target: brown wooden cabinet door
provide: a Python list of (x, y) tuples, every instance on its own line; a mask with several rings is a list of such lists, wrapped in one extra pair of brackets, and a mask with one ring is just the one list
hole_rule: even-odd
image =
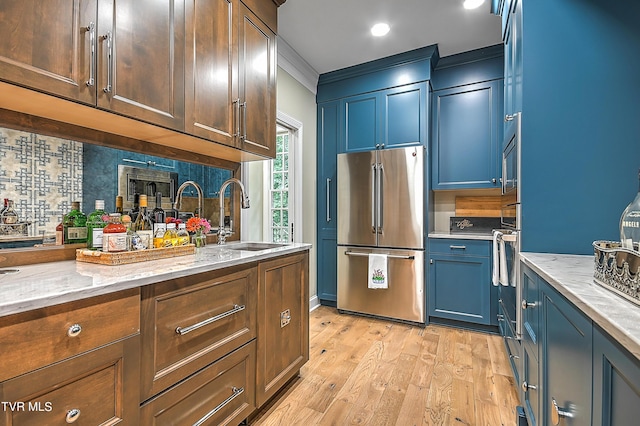
[(254, 153), (270, 157), (275, 157), (276, 117), (276, 38), (274, 33), (245, 6), (240, 2), (239, 55), (239, 78), (241, 106), (240, 110), (242, 149)]
[[(3, 0), (0, 4), (0, 80), (2, 80), (89, 104), (95, 104), (96, 98), (95, 81), (91, 81), (92, 61), (92, 38), (97, 36), (95, 27), (97, 16), (96, 0)], [(94, 29), (89, 29), (92, 24)]]
[(98, 47), (98, 86), (98, 106), (127, 116), (182, 131), (184, 127), (184, 0), (99, 0)]
[(309, 358), (309, 328), (308, 253), (278, 258), (260, 263), (258, 269), (259, 276), (258, 281), (258, 337), (256, 379), (256, 403), (259, 408), (291, 379), (297, 375), (300, 369)]
[(237, 82), (237, 27), (238, 0), (187, 0), (186, 9), (185, 98), (185, 132), (231, 146), (236, 146), (239, 122), (237, 117), (239, 104)]

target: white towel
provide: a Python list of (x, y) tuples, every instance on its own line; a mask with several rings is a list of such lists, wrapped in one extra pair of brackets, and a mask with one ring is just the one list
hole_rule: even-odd
[(499, 271), (500, 269), (499, 276), (499, 282), (504, 286), (509, 286), (509, 279), (507, 266), (506, 253), (506, 249), (504, 240), (500, 237), (499, 244), (499, 258), (500, 256), (499, 263), (500, 264)]
[(500, 231), (494, 230), (493, 233), (493, 242), (492, 247), (493, 253), (492, 282), (493, 286), (499, 286), (499, 251), (498, 240), (502, 234)]
[(386, 254), (375, 254), (371, 253), (368, 257), (368, 288), (373, 289), (388, 289), (388, 281), (387, 266), (388, 260)]

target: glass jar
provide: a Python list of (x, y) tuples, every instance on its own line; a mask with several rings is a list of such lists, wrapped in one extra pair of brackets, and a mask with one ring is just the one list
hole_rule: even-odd
[(121, 221), (121, 217), (119, 213), (113, 213), (109, 215), (109, 222), (103, 230), (103, 251), (108, 252), (120, 252), (127, 251), (128, 247), (127, 229)]

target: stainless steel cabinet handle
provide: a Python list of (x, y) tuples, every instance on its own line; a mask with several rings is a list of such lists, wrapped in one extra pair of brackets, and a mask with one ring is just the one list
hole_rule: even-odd
[(528, 390), (537, 390), (537, 386), (531, 385), (526, 381), (523, 381), (521, 387), (523, 391), (524, 392), (528, 392)]
[(536, 303), (532, 303), (528, 302), (524, 299), (523, 298), (521, 305), (522, 309), (525, 310), (529, 308), (532, 308), (536, 306)]
[[(402, 256), (400, 255), (387, 255), (388, 258), (411, 260), (415, 259), (415, 256), (409, 255)], [(369, 256), (369, 253), (362, 253), (349, 251), (345, 251), (345, 255), (367, 257)]]
[(79, 417), (81, 413), (79, 409), (72, 409), (67, 412), (65, 419), (66, 423), (70, 424), (73, 423), (78, 420)]
[(512, 359), (516, 359), (514, 360), (520, 359), (520, 357), (516, 355), (512, 354), (511, 354), (508, 356)]
[(371, 194), (371, 225), (372, 233), (377, 233), (376, 222), (376, 192), (375, 190), (376, 186), (377, 164), (371, 164), (372, 171)]
[(497, 180), (496, 178), (492, 178), (492, 183), (495, 184), (496, 184)]
[(552, 396), (551, 407), (551, 420), (553, 425), (556, 426), (559, 424), (561, 418), (573, 418), (574, 414), (569, 411), (559, 407), (555, 399)]
[(512, 121), (514, 119), (515, 115), (506, 114), (505, 117), (505, 122)]
[(67, 335), (70, 337), (74, 337), (78, 336), (81, 332), (82, 331), (82, 327), (78, 324), (72, 324), (74, 325), (70, 326), (67, 332)]
[(466, 246), (464, 245), (450, 245), (450, 249), (454, 249), (465, 250), (466, 248)]
[(203, 416), (203, 417), (193, 424), (193, 426), (199, 426), (203, 425), (203, 424), (227, 405), (234, 399), (244, 392), (244, 388), (240, 388), (232, 387), (232, 395), (227, 398), (212, 410)]
[(245, 305), (239, 305), (235, 304), (231, 310), (225, 312), (205, 320), (193, 325), (186, 327), (177, 327), (175, 332), (180, 335), (184, 335), (199, 328), (203, 327), (226, 317), (232, 315), (245, 309)]
[(95, 22), (90, 22), (88, 26), (84, 28), (89, 32), (90, 38), (90, 51), (89, 78), (86, 82), (86, 85), (90, 87), (95, 84), (95, 61), (96, 63), (95, 54), (96, 47), (95, 44)]
[(247, 134), (246, 116), (247, 114), (247, 105), (246, 101), (240, 104), (240, 110), (238, 111), (242, 111), (242, 133), (239, 139), (246, 140)]
[(240, 112), (240, 99), (238, 98), (232, 101), (233, 109), (233, 123), (234, 131), (233, 138), (236, 138), (240, 136), (240, 122), (239, 118)]
[(382, 177), (384, 170), (383, 166), (380, 162), (378, 165), (377, 180), (377, 232), (382, 235), (383, 229), (383, 211), (382, 206), (383, 202), (382, 197), (383, 192), (382, 189)]
[(327, 177), (326, 182), (326, 222), (330, 222), (331, 221), (330, 208), (330, 189), (331, 179)]
[(112, 89), (113, 65), (113, 51), (112, 34), (109, 30), (105, 35), (104, 38), (107, 44), (107, 56), (108, 60), (107, 65), (107, 83), (103, 90), (106, 93), (111, 93)]

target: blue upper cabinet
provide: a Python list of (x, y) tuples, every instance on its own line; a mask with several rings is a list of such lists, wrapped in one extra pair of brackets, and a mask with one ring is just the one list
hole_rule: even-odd
[(342, 108), (344, 109), (345, 129), (344, 146), (341, 151), (346, 152), (352, 152), (370, 150), (376, 148), (380, 143), (381, 138), (379, 128), (380, 127), (378, 110), (379, 98), (377, 93), (349, 97), (342, 101)]
[(434, 90), (431, 96), (431, 156), (432, 178), (431, 187), (435, 190), (454, 189), (499, 188), (501, 143), (503, 131), (502, 125), (503, 83), (503, 50), (501, 44), (487, 48), (443, 58), (434, 72), (433, 85)]
[(522, 112), (523, 76), (522, 21), (522, 2), (519, 0), (507, 1), (509, 5), (503, 9), (502, 21), (505, 26), (503, 34), (504, 46), (504, 124), (503, 128), (506, 128), (513, 115), (518, 112)]

